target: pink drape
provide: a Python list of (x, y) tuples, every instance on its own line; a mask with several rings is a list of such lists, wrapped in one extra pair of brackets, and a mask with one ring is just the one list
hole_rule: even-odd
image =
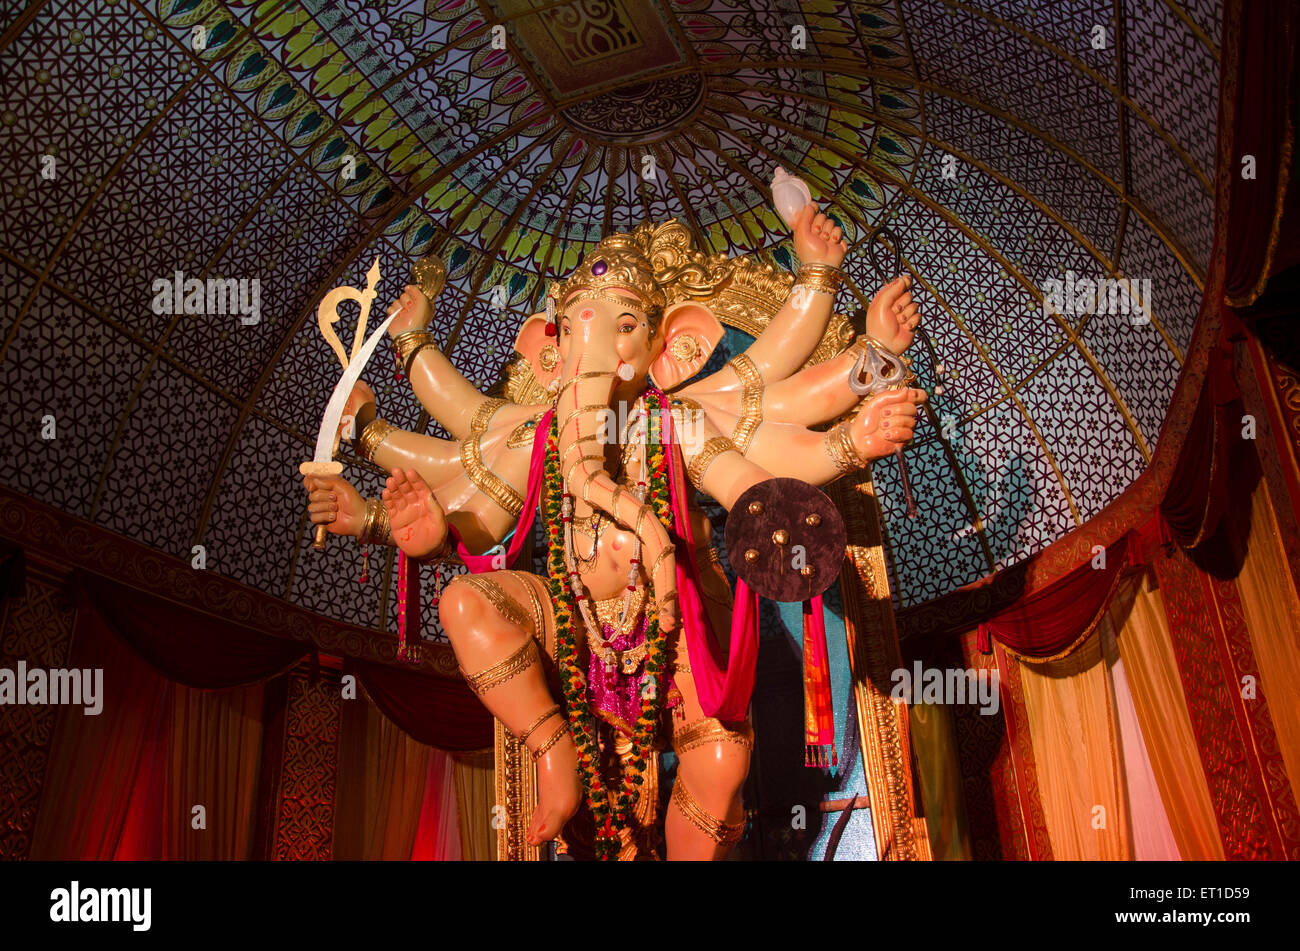
[(411, 859), (419, 861), (459, 861), (462, 857), (456, 802), (456, 789), (454, 775), (454, 761), (452, 755), (436, 749), (429, 749), (423, 799)]
[(663, 413), (663, 428), (668, 446), (667, 459), (675, 532), (684, 543), (677, 546), (676, 566), (679, 602), (697, 694), (704, 714), (726, 721), (745, 720), (754, 687), (758, 649), (758, 597), (741, 578), (737, 579), (728, 655), (725, 666), (699, 591), (698, 567), (695, 561), (695, 542), (688, 515), (688, 498), (679, 452), (676, 448), (670, 414)]

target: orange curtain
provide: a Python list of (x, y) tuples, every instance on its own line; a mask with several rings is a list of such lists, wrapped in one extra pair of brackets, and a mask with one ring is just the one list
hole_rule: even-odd
[(1130, 597), (1113, 602), (1107, 620), (1115, 636), (1152, 770), (1180, 858), (1191, 860), (1222, 860), (1224, 856), (1220, 834), (1171, 641), (1162, 597), (1151, 573), (1136, 585)]
[[(1234, 538), (1246, 537), (1240, 572), (1236, 580), (1254, 655), (1259, 671), (1258, 695), (1267, 699), (1281, 755), (1293, 790), (1300, 790), (1300, 638), (1300, 602), (1287, 561), (1266, 480), (1260, 478), (1249, 501), (1249, 531), (1232, 532)], [(1228, 518), (1246, 520), (1245, 502), (1234, 502)]]
[(1110, 675), (1102, 659), (1100, 638), (1092, 637), (1066, 657), (1044, 663), (1025, 663), (1011, 657), (1008, 662), (1018, 664), (1037, 771), (1038, 786), (1054, 857), (1060, 859), (1125, 860), (1133, 857), (1118, 724)]
[(345, 700), (340, 740), (340, 775), (336, 805), (336, 833), (335, 858), (349, 860), (406, 860), (411, 857), (424, 798), (429, 749), (406, 735), (366, 699)]
[[(163, 830), (162, 855), (170, 859), (199, 860), (248, 860), (252, 854), (259, 773), (261, 767), (263, 732), (262, 714), (264, 686), (260, 684), (222, 691), (204, 691), (175, 684), (171, 686), (170, 720), (166, 802), (168, 808)], [(202, 806), (205, 828), (196, 828), (195, 806)]]
[(454, 771), (462, 857), (467, 860), (482, 861), (493, 860), (496, 856), (496, 834), (491, 825), (496, 796), (495, 791), (494, 750), (489, 750), (474, 753), (456, 754)]
[(61, 706), (56, 718), (39, 810), (34, 828), (30, 856), (34, 860), (111, 860), (115, 858), (157, 858), (160, 845), (161, 772), (157, 766), (165, 740), (166, 716), (170, 700), (169, 683), (108, 631), (96, 613), (80, 609), (69, 666), (102, 671), (102, 713), (87, 717), (80, 706)]

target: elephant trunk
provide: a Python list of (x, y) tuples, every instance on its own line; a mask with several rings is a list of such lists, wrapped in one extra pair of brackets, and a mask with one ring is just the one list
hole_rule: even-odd
[(660, 625), (666, 632), (675, 629), (677, 621), (675, 563), (668, 535), (648, 505), (641, 504), (631, 492), (621, 491), (606, 469), (605, 450), (608, 432), (617, 434), (621, 427), (610, 424), (611, 402), (619, 381), (618, 372), (621, 362), (615, 344), (614, 329), (607, 320), (572, 321), (574, 338), (562, 369), (556, 406), (558, 462), (567, 493), (611, 517), (625, 529), (636, 533), (641, 542), (642, 558), (660, 608)]

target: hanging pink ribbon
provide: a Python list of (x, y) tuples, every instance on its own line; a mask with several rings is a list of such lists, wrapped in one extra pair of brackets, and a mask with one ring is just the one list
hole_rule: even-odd
[(675, 532), (685, 544), (677, 547), (676, 565), (680, 622), (684, 627), (696, 690), (704, 715), (735, 723), (746, 718), (754, 687), (758, 647), (758, 597), (741, 578), (737, 579), (729, 647), (725, 663), (699, 592), (699, 569), (695, 559), (695, 542), (688, 515), (688, 498), (680, 456), (676, 450), (671, 415), (665, 411), (662, 416)]

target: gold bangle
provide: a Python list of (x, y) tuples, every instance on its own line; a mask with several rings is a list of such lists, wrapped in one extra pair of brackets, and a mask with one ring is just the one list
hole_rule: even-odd
[(656, 557), (655, 561), (652, 564), (647, 576), (653, 585), (654, 579), (654, 575), (662, 561), (675, 553), (675, 546), (670, 543), (664, 547)]
[(549, 708), (537, 718), (524, 730), (520, 732), (516, 738), (517, 742), (525, 744), (528, 738), (545, 722), (558, 713), (562, 712), (561, 706), (557, 704)]
[(737, 450), (743, 455), (747, 451), (749, 443), (762, 421), (762, 404), (765, 385), (761, 375), (752, 359), (743, 353), (735, 356), (728, 362), (736, 372), (743, 385), (742, 396), (742, 411), (736, 427), (731, 436), (731, 440)]
[(490, 420), (497, 410), (507, 402), (504, 398), (488, 398), (478, 405), (470, 424), (470, 434), (479, 434), (486, 431)]
[(606, 404), (587, 404), (576, 409), (570, 413), (556, 430), (557, 435), (557, 439), (561, 436), (569, 424), (580, 415), (599, 410), (608, 412), (609, 408)]
[(403, 364), (408, 364), (411, 357), (418, 348), (426, 344), (436, 344), (433, 334), (426, 330), (421, 329), (402, 332), (392, 339), (392, 344)]
[(387, 511), (380, 498), (367, 498), (365, 514), (358, 538), (359, 543), (364, 545), (373, 544), (379, 544), (391, 546), (395, 544)]
[(700, 452), (695, 455), (688, 464), (687, 474), (690, 482), (695, 486), (702, 489), (702, 481), (705, 473), (717, 456), (723, 453), (737, 448), (731, 440), (723, 436), (715, 436), (707, 440)]
[(480, 443), (481, 434), (474, 434), (460, 444), (460, 461), (471, 481), (492, 501), (513, 516), (518, 516), (523, 510), (524, 500), (516, 490), (493, 473), (483, 463), (481, 457)]
[(521, 673), (540, 659), (536, 641), (530, 636), (522, 646), (503, 661), (476, 674), (467, 674), (462, 667), (461, 672), (471, 690), (477, 695), (481, 696), (489, 690), (511, 679)]
[(535, 762), (540, 760), (545, 754), (552, 747), (564, 736), (568, 734), (568, 725), (567, 721), (562, 721), (559, 725), (556, 730), (537, 750), (532, 752), (532, 756)]
[(804, 286), (813, 290), (835, 295), (844, 280), (842, 271), (838, 268), (828, 265), (811, 263), (802, 265), (796, 276), (795, 286)]
[(680, 770), (673, 787), (672, 800), (685, 818), (717, 843), (726, 846), (738, 843), (744, 834), (745, 822), (728, 823), (713, 816), (700, 805), (685, 787)]
[(867, 462), (859, 457), (851, 439), (849, 420), (840, 422), (826, 432), (823, 443), (827, 453), (838, 472), (842, 474), (852, 473), (866, 467)]
[(366, 425), (357, 440), (357, 453), (359, 457), (367, 461), (373, 461), (374, 454), (387, 437), (397, 430), (395, 426), (383, 419), (377, 417)]

